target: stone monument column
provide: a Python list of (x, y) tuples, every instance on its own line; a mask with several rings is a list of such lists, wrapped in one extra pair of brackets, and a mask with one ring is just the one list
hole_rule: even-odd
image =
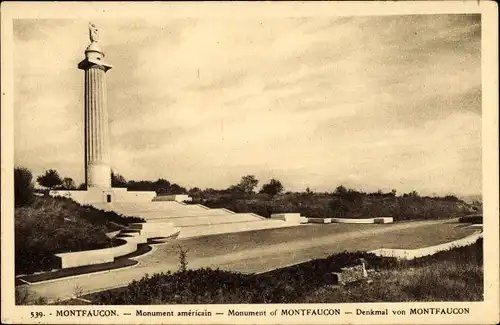
[(85, 52), (85, 59), (78, 64), (78, 68), (85, 71), (85, 127), (85, 176), (87, 187), (98, 187), (111, 188), (110, 152), (109, 133), (106, 88), (105, 74), (112, 66), (103, 61), (105, 56), (98, 43), (98, 31), (93, 24), (89, 24), (89, 30), (91, 43), (87, 48)]

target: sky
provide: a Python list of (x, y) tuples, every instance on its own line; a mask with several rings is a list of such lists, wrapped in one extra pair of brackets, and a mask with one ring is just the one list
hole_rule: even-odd
[[(340, 185), (367, 191), (396, 189), (400, 194), (414, 190), (422, 194), (448, 194), (465, 195), (481, 193), (481, 23), (479, 15), (415, 15), (407, 16), (258, 18), (254, 17), (184, 18), (153, 20), (94, 20), (100, 32), (100, 43), (108, 61), (114, 68), (107, 72), (108, 103), (112, 169), (126, 178), (135, 180), (164, 178), (187, 187), (224, 188), (237, 183), (242, 175), (253, 174), (264, 184), (272, 178), (280, 179), (287, 191), (302, 191), (307, 187), (315, 191), (331, 191)], [(87, 20), (15, 20), (14, 25), (14, 69), (15, 165), (30, 168), (36, 176), (51, 168), (79, 183), (84, 181), (83, 104), (84, 73), (76, 68), (89, 42)]]

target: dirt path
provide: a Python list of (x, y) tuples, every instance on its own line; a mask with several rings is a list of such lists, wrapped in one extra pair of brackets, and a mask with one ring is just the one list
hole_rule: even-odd
[[(320, 258), (333, 253), (348, 250), (352, 251), (379, 248), (383, 235), (410, 228), (416, 228), (449, 222), (449, 220), (440, 220), (438, 221), (423, 221), (386, 225), (380, 228), (374, 227), (347, 232), (327, 234), (313, 239), (302, 239), (254, 247), (232, 252), (225, 252), (220, 255), (188, 258), (188, 268), (211, 267), (218, 267), (222, 269), (249, 273), (266, 271), (275, 268), (297, 263), (314, 258)], [(52, 281), (32, 284), (29, 288), (32, 295), (45, 297), (48, 301), (70, 299), (76, 292), (85, 293), (90, 293), (123, 286), (148, 274), (177, 270), (177, 255), (173, 255), (177, 242), (156, 245), (150, 254), (136, 258), (140, 263), (134, 267), (78, 276), (76, 277), (59, 279)], [(370, 239), (376, 242), (377, 247), (370, 248)], [(309, 226), (303, 226), (305, 232)]]

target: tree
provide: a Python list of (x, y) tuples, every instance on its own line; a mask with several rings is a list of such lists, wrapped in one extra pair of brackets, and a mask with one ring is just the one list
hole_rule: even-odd
[(163, 194), (168, 192), (170, 188), (171, 185), (169, 181), (161, 178), (154, 183), (154, 187), (157, 194)]
[(62, 185), (62, 180), (57, 171), (53, 169), (51, 169), (47, 171), (42, 175), (37, 177), (37, 182), (42, 186), (47, 188), (52, 189), (58, 186)]
[(238, 184), (230, 187), (230, 190), (235, 191), (242, 192), (246, 194), (251, 194), (256, 186), (257, 186), (259, 181), (258, 181), (254, 175), (245, 175), (247, 176), (243, 176)]
[(343, 195), (347, 194), (348, 190), (342, 185), (341, 185), (337, 187), (335, 191), (335, 195), (336, 194), (340, 196), (344, 196)]
[(127, 187), (127, 182), (125, 178), (121, 175), (112, 171), (111, 172), (111, 186), (120, 188)]
[(281, 193), (284, 189), (283, 185), (282, 184), (279, 180), (273, 179), (271, 179), (269, 183), (263, 185), (261, 191), (260, 189), (260, 193), (263, 193), (268, 194), (272, 196), (274, 196)]
[(451, 201), (458, 202), (459, 200), (456, 196), (452, 194), (449, 194), (445, 196), (444, 199), (444, 200), (449, 201)]
[(76, 187), (74, 182), (72, 178), (66, 177), (62, 179), (62, 184), (61, 188), (63, 189), (70, 190), (74, 190)]
[(195, 194), (193, 195), (199, 194), (203, 191), (201, 189), (197, 187), (194, 187), (188, 190), (189, 195), (190, 194)]
[(414, 189), (413, 191), (409, 193), (409, 196), (414, 197), (419, 197), (418, 191), (417, 193)]
[(20, 167), (16, 167), (14, 170), (14, 184), (15, 202), (15, 206), (18, 207), (29, 205), (33, 200), (33, 189), (34, 187), (32, 181), (33, 176), (30, 170), (26, 168)]
[(187, 190), (183, 187), (175, 183), (173, 184), (171, 184), (169, 189), (168, 192), (170, 194), (183, 194), (187, 193)]

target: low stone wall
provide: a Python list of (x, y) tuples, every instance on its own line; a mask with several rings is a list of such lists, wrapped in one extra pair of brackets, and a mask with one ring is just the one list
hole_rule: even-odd
[(365, 218), (361, 219), (347, 218), (333, 218), (331, 219), (332, 223), (346, 223), (361, 224), (365, 224), (374, 223), (374, 218)]
[(384, 257), (394, 257), (398, 259), (407, 260), (435, 254), (441, 251), (449, 250), (456, 247), (460, 247), (467, 246), (472, 244), (482, 237), (482, 233), (477, 233), (461, 239), (443, 244), (423, 248), (419, 249), (408, 250), (402, 249), (393, 249), (381, 248), (369, 252), (376, 255)]
[(165, 195), (161, 196), (157, 196), (152, 200), (155, 201), (172, 201), (181, 202), (188, 201), (192, 201), (192, 198), (188, 195)]
[(137, 250), (137, 243), (129, 241), (125, 238), (120, 238), (127, 242), (122, 245), (114, 247), (94, 250), (84, 251), (65, 253), (55, 254), (60, 260), (61, 264), (61, 268), (66, 268), (113, 262), (115, 257), (122, 256), (133, 252)]
[(271, 219), (274, 220), (281, 220), (289, 223), (300, 224), (301, 220), (301, 216), (300, 213), (280, 213), (276, 214), (271, 214)]
[(156, 192), (154, 191), (128, 191), (124, 189), (113, 188), (114, 198), (114, 202), (151, 202), (156, 196)]
[(375, 218), (374, 219), (374, 223), (379, 224), (389, 223), (393, 223), (393, 217), (377, 217)]
[(332, 218), (308, 218), (308, 223), (328, 224), (332, 223)]
[(394, 218), (390, 217), (377, 217), (375, 218), (359, 218), (361, 219), (353, 218), (331, 218), (331, 222), (334, 223), (344, 223), (359, 224), (363, 224), (384, 223), (392, 223)]
[(131, 225), (129, 228), (139, 230), (139, 233), (134, 233), (122, 234), (117, 237), (125, 242), (121, 245), (108, 248), (85, 251), (74, 252), (55, 254), (60, 260), (61, 268), (66, 268), (90, 265), (113, 262), (116, 257), (122, 256), (137, 251), (137, 244), (147, 243), (148, 238), (165, 237), (169, 237), (179, 233), (180, 228), (174, 226), (170, 222), (166, 223), (156, 223), (152, 224), (148, 223), (136, 223)]
[(78, 203), (82, 204), (103, 203), (107, 203), (107, 195), (111, 195), (111, 202), (151, 202), (156, 195), (156, 192), (152, 191), (128, 191), (124, 188), (105, 188), (91, 187), (86, 190), (51, 190), (48, 195), (55, 197), (64, 197), (72, 199)]
[(86, 204), (92, 202), (101, 202), (103, 199), (102, 194), (94, 191), (90, 191), (81, 190), (83, 191), (75, 190), (49, 190), (49, 195), (53, 197), (62, 197), (69, 198), (80, 204)]
[(302, 224), (307, 224), (308, 222), (308, 218), (306, 217), (301, 216), (299, 219), (299, 223)]

